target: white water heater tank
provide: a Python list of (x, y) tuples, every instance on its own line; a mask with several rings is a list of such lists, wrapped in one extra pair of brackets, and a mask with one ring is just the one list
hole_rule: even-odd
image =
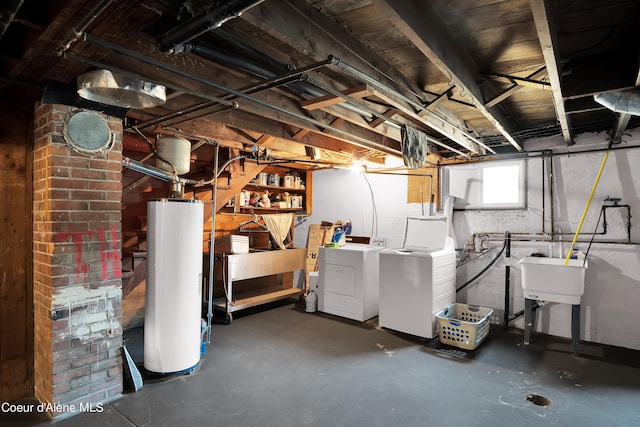
[(156, 149), (160, 157), (166, 161), (166, 162), (156, 157), (156, 166), (166, 171), (173, 172), (172, 168), (167, 162), (171, 163), (175, 168), (178, 175), (187, 174), (190, 170), (191, 144), (187, 139), (179, 137), (171, 136), (159, 136), (156, 141)]
[(200, 361), (203, 247), (203, 236), (204, 204), (198, 200), (172, 199), (157, 199), (148, 201), (147, 264), (144, 335), (144, 366), (147, 371), (163, 374), (186, 372), (195, 367)]

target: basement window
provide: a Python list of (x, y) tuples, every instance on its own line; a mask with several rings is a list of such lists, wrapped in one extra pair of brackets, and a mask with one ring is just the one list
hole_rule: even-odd
[(514, 161), (505, 161), (446, 166), (442, 170), (442, 200), (445, 200), (447, 195), (456, 196), (454, 207), (458, 209), (525, 209), (525, 160), (516, 160)]

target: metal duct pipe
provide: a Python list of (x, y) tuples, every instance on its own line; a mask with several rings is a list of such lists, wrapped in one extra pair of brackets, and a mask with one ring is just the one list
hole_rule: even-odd
[[(234, 102), (223, 99), (219, 97), (207, 95), (200, 92), (193, 91), (182, 87), (167, 83), (161, 83), (151, 80), (147, 80), (153, 83), (157, 83), (173, 90), (209, 100), (215, 103), (221, 104), (232, 109), (238, 108), (238, 104)], [(142, 79), (146, 79), (135, 74), (117, 67), (105, 64), (75, 55), (67, 53), (64, 58), (99, 68), (103, 68), (115, 72), (138, 77)]]
[(231, 0), (224, 2), (219, 8), (217, 2), (207, 7), (196, 16), (160, 36), (158, 40), (159, 49), (165, 51), (171, 51), (177, 46), (188, 42), (196, 38), (212, 29), (219, 27), (224, 23), (239, 16), (247, 10), (263, 2), (265, 0)]
[(142, 62), (155, 66), (159, 68), (196, 81), (212, 88), (223, 91), (236, 96), (250, 101), (262, 106), (295, 118), (323, 129), (327, 129), (331, 130), (336, 134), (343, 135), (352, 143), (356, 142), (366, 148), (372, 148), (387, 153), (395, 155), (400, 155), (399, 151), (378, 143), (375, 143), (365, 138), (357, 136), (331, 125), (327, 124), (315, 119), (290, 111), (284, 108), (253, 97), (243, 93), (173, 67), (161, 62), (125, 48), (86, 34), (85, 37), (88, 42), (111, 50), (118, 53), (129, 56)]
[(184, 181), (180, 179), (176, 180), (174, 176), (169, 172), (159, 168), (145, 164), (130, 158), (123, 156), (121, 161), (123, 166), (138, 172), (169, 182)]
[(637, 88), (627, 90), (602, 93), (594, 95), (594, 100), (609, 109), (615, 112), (620, 113), (640, 116), (640, 87), (635, 87)]

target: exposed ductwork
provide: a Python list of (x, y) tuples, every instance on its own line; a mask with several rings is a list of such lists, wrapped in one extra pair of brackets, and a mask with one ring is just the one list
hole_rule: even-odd
[(594, 100), (600, 104), (613, 111), (619, 113), (640, 116), (640, 87), (621, 91), (608, 92), (594, 95)]
[(79, 96), (85, 99), (109, 105), (127, 108), (143, 109), (160, 105), (166, 102), (166, 89), (164, 86), (140, 80), (127, 75), (114, 72), (107, 70), (93, 70), (78, 76), (77, 80), (78, 92)]
[(263, 2), (265, 0), (230, 0), (223, 2), (216, 2), (206, 7), (203, 11), (184, 23), (170, 30), (159, 37), (158, 42), (159, 49), (165, 51), (173, 51), (176, 46), (181, 46), (188, 42), (234, 18), (239, 17), (242, 13)]

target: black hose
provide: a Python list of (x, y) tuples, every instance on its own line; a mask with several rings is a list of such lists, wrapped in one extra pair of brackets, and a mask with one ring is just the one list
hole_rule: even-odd
[(456, 293), (459, 292), (473, 282), (487, 271), (500, 257), (504, 251), (507, 245), (507, 239), (505, 239), (505, 241), (501, 249), (495, 257), (490, 261), (488, 265), (483, 268), (480, 272), (466, 282), (460, 287), (456, 289)]

